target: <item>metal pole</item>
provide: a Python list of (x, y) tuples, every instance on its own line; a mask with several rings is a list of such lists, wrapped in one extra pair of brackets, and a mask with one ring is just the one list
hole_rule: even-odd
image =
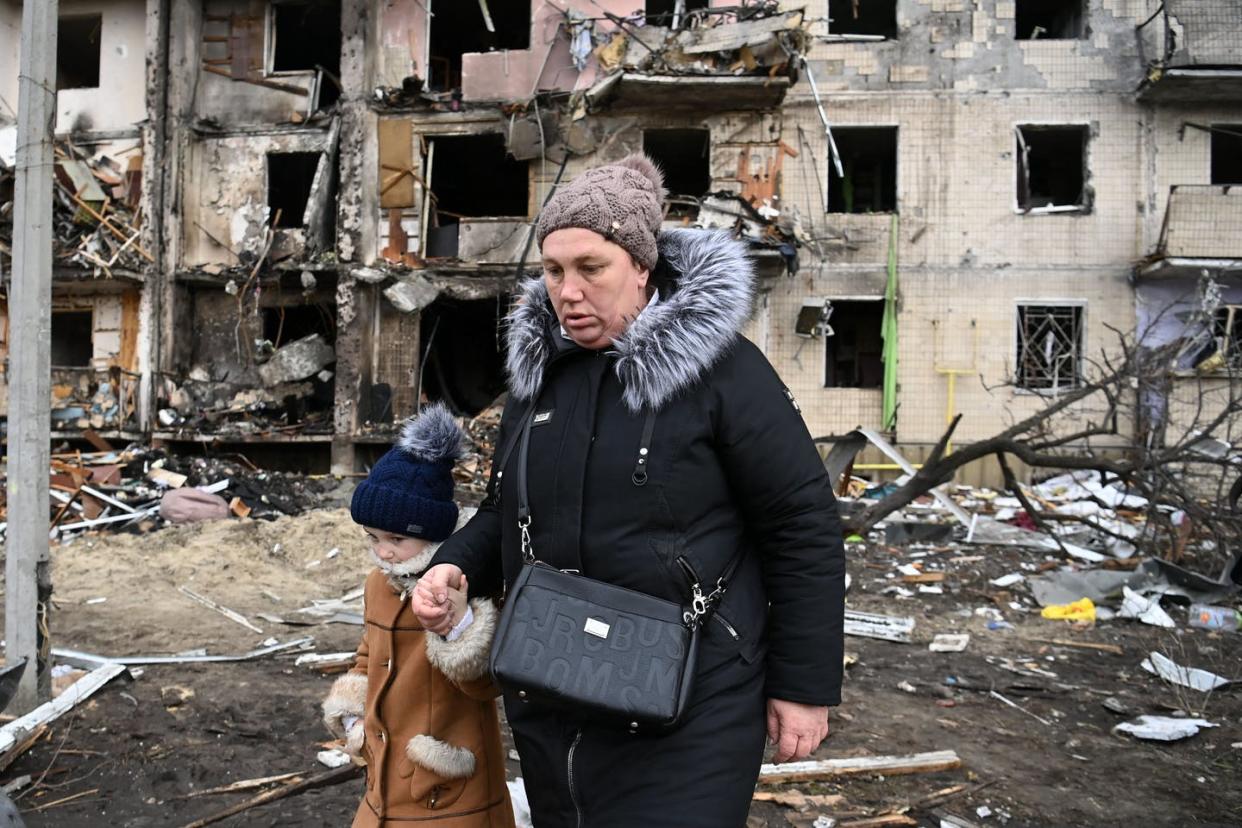
[(8, 662), (29, 659), (9, 713), (25, 714), (50, 697), (49, 644), (47, 626), (51, 589), (49, 566), (50, 347), (52, 261), (52, 228), (53, 142), (58, 0), (25, 0), (22, 17), (16, 162), (13, 266), (10, 291), (9, 419), (7, 477), (6, 605), (5, 626)]

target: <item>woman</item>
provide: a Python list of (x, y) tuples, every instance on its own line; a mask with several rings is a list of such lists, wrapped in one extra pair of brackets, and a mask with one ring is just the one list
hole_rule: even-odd
[[(685, 603), (690, 583), (683, 560), (704, 584), (713, 584), (739, 549), (743, 556), (717, 612), (703, 632), (693, 694), (681, 727), (667, 734), (632, 734), (505, 695), (505, 708), (517, 745), (535, 825), (541, 828), (663, 826), (721, 828), (744, 825), (767, 734), (776, 745), (775, 762), (807, 757), (827, 734), (827, 706), (840, 703), (844, 561), (840, 527), (831, 487), (794, 400), (759, 350), (740, 334), (753, 302), (753, 274), (743, 246), (723, 233), (684, 229), (660, 234), (664, 189), (659, 171), (642, 155), (587, 171), (549, 200), (538, 223), (544, 277), (525, 284), (523, 301), (510, 318), (507, 353), (511, 390), (498, 445), (507, 446), (534, 401), (528, 472), (532, 544), (540, 560), (593, 578)], [(411, 600), (427, 629), (447, 630), (444, 592), (464, 574), (474, 594), (497, 593), (517, 576), (522, 562), (516, 510), (516, 458), (494, 471), (490, 497), (471, 522), (442, 546)], [(657, 412), (648, 454), (638, 453), (649, 411)]]

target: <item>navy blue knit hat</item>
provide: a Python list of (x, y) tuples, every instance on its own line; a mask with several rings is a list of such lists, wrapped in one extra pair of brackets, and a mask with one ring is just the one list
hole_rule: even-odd
[(356, 523), (401, 535), (437, 542), (448, 538), (456, 526), (458, 509), (453, 499), (454, 487), (452, 472), (453, 464), (462, 454), (463, 433), (446, 407), (438, 402), (407, 421), (397, 444), (376, 463), (368, 477), (358, 485), (352, 497), (351, 516)]

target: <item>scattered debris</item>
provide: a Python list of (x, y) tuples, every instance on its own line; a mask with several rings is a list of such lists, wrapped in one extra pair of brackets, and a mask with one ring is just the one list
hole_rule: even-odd
[(1049, 605), (1042, 608), (1041, 615), (1045, 618), (1055, 620), (1080, 621), (1094, 621), (1096, 617), (1096, 608), (1093, 601), (1089, 598), (1083, 598), (1067, 604)]
[(1197, 668), (1188, 668), (1178, 665), (1167, 657), (1157, 652), (1153, 652), (1141, 663), (1142, 669), (1159, 676), (1166, 681), (1203, 692), (1208, 692), (1230, 683), (1229, 680), (1208, 671)]
[(178, 587), (178, 591), (202, 605), (219, 613), (229, 619), (257, 633), (262, 634), (262, 630), (248, 621), (245, 617), (235, 611), (221, 605), (212, 600), (193, 591), (184, 585)]
[(339, 749), (322, 750), (316, 754), (316, 758), (319, 763), (329, 768), (339, 768), (348, 764), (352, 761), (350, 755)]
[(849, 635), (886, 640), (901, 643), (910, 643), (915, 621), (909, 617), (897, 617), (851, 611), (847, 610), (845, 614), (844, 628), (845, 634)]
[(937, 634), (929, 645), (928, 649), (933, 652), (961, 652), (965, 651), (970, 641), (971, 636), (968, 634)]
[(1195, 735), (1203, 728), (1218, 726), (1202, 718), (1179, 718), (1151, 715), (1142, 715), (1132, 722), (1121, 723), (1113, 727), (1113, 732), (1127, 733), (1140, 739), (1159, 741), (1178, 741)]
[(952, 749), (904, 756), (878, 756), (791, 762), (778, 765), (765, 763), (761, 769), (759, 781), (763, 784), (831, 779), (835, 777), (862, 774), (896, 775), (939, 772), (960, 767), (962, 761)]
[(350, 764), (308, 778), (294, 777), (277, 787), (211, 815), (186, 824), (183, 828), (202, 828), (271, 801), (278, 800), (297, 793), (343, 782), (353, 778), (363, 773), (363, 767)]
[(209, 655), (204, 651), (184, 655), (162, 656), (129, 656), (109, 658), (64, 648), (52, 648), (52, 655), (58, 660), (92, 669), (102, 665), (115, 664), (130, 666), (161, 664), (178, 664), (247, 661), (291, 650), (304, 649), (313, 644), (314, 638), (307, 636), (271, 646), (263, 647), (238, 655)]
[(1160, 605), (1159, 596), (1147, 597), (1139, 594), (1127, 586), (1123, 586), (1124, 600), (1116, 617), (1127, 619), (1136, 619), (1148, 625), (1171, 628), (1176, 626), (1173, 620), (1163, 609)]
[(0, 764), (8, 764), (13, 757), (10, 751), (19, 746), (35, 731), (51, 723), (85, 700), (110, 681), (126, 671), (126, 667), (118, 663), (108, 663), (97, 667), (69, 687), (56, 698), (36, 708), (31, 712), (0, 727)]

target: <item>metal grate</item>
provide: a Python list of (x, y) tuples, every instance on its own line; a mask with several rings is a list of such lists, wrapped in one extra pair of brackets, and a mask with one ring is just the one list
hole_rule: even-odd
[(1017, 324), (1017, 360), (1016, 383), (1020, 388), (1042, 391), (1057, 391), (1079, 387), (1081, 380), (1083, 306), (1075, 305), (1019, 305)]

